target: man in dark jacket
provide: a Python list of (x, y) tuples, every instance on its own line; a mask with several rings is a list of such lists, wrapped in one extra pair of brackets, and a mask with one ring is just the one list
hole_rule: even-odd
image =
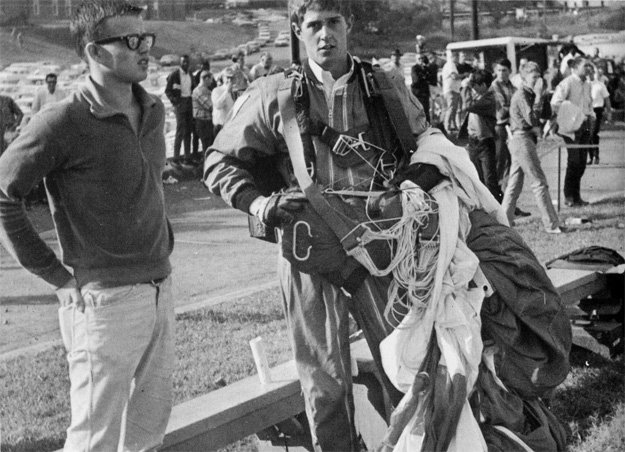
[(412, 92), (422, 105), (427, 121), (430, 122), (430, 85), (436, 86), (436, 74), (432, 75), (432, 70), (427, 56), (421, 54), (417, 56), (417, 63), (412, 68), (412, 81), (411, 88)]
[(501, 202), (503, 197), (498, 182), (496, 167), (496, 150), (495, 139), (496, 133), (495, 129), (496, 123), (496, 101), (494, 93), (489, 89), (493, 80), (492, 75), (487, 71), (478, 69), (471, 76), (469, 85), (473, 92), (471, 102), (466, 108), (467, 115), (461, 129), (461, 134), (465, 129), (469, 139), (467, 151), (478, 172), (479, 177), (496, 199)]
[(180, 161), (180, 152), (182, 143), (184, 143), (184, 161), (190, 161), (191, 157), (191, 143), (193, 127), (192, 93), (195, 86), (193, 77), (189, 69), (190, 63), (188, 54), (180, 57), (180, 67), (171, 72), (167, 78), (165, 93), (174, 108), (176, 119), (176, 132), (174, 144), (174, 161)]

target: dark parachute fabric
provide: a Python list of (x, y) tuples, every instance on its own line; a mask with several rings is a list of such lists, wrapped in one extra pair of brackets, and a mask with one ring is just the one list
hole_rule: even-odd
[(495, 368), (499, 377), (509, 390), (505, 391), (495, 383), (490, 372), (481, 366), (476, 391), (471, 399), (472, 407), (486, 419), (480, 426), (490, 452), (525, 450), (494, 426), (502, 426), (513, 432), (535, 452), (565, 451), (567, 433), (542, 400), (550, 398), (554, 390), (566, 377), (569, 371), (569, 356), (572, 340), (570, 321), (558, 294), (542, 266), (517, 232), (511, 228), (501, 225), (483, 211), (475, 211), (470, 214), (472, 228), (466, 243), (480, 260), (480, 267), (493, 288), (495, 293), (484, 301), (481, 312), (483, 340), (485, 344), (494, 342), (498, 349), (495, 358)]
[(513, 389), (523, 398), (550, 397), (553, 389), (565, 379), (569, 371), (568, 358), (572, 341), (570, 321), (558, 294), (542, 266), (518, 233), (511, 228), (499, 224), (484, 211), (475, 211), (470, 214), (472, 228), (466, 243), (479, 259), (482, 270), (495, 292), (490, 298), (484, 300), (481, 313), (483, 339), (493, 340), (500, 349), (495, 359), (498, 375), (507, 387)]

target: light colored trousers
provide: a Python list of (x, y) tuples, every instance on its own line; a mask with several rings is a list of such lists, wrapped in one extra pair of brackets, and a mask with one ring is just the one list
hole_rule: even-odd
[(525, 174), (529, 178), (531, 186), (545, 229), (552, 229), (559, 226), (559, 220), (550, 195), (547, 180), (542, 168), (537, 152), (533, 134), (530, 132), (525, 134), (514, 134), (508, 143), (511, 159), (510, 173), (502, 204), (511, 225), (514, 224), (514, 214), (517, 201), (522, 191)]
[(456, 129), (460, 128), (461, 124), (458, 124), (458, 112), (461, 102), (461, 97), (459, 92), (450, 91), (443, 94), (446, 103), (446, 107), (444, 115), (444, 125), (446, 132), (448, 132), (455, 127)]
[(82, 290), (86, 312), (82, 313), (72, 307), (62, 307), (59, 311), (61, 331), (68, 356), (70, 380), (71, 420), (64, 448), (65, 452), (149, 451), (161, 445), (171, 411), (173, 400), (174, 335), (175, 320), (171, 276), (159, 283), (140, 284), (97, 290)]

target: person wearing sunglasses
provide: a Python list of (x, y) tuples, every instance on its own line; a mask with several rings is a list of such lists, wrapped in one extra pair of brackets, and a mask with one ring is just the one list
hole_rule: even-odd
[[(166, 162), (164, 130), (165, 111), (161, 99), (146, 92), (139, 83), (147, 78), (150, 48), (154, 45), (155, 36), (145, 32), (141, 8), (120, 0), (90, 0), (78, 7), (69, 27), (79, 56), (89, 65), (89, 78), (74, 94), (39, 111), (0, 159), (0, 243), (28, 270), (53, 286), (60, 303), (59, 322), (69, 364), (71, 420), (64, 446), (65, 451), (155, 450), (162, 442), (173, 402), (174, 322), (170, 256), (174, 237), (165, 213), (162, 174)], [(60, 258), (37, 234), (22, 205), (26, 194), (44, 177), (61, 251)]]

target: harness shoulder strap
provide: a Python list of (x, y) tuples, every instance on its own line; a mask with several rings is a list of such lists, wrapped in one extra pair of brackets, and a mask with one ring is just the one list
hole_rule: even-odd
[(404, 156), (409, 156), (416, 151), (416, 141), (413, 135), (408, 118), (403, 108), (403, 105), (393, 84), (388, 78), (387, 74), (383, 71), (377, 71), (368, 63), (361, 62), (360, 65), (364, 75), (365, 90), (369, 96), (373, 97), (377, 95), (382, 99), (385, 108), (396, 136), (401, 146)]
[(293, 97), (297, 88), (297, 81), (293, 78), (285, 78), (278, 89), (278, 104), (282, 120), (283, 134), (289, 153), (295, 176), (301, 188), (314, 209), (341, 240), (348, 236), (353, 229), (353, 225), (348, 222), (326, 201), (318, 185), (314, 183), (306, 167), (304, 147), (297, 119), (295, 104)]

